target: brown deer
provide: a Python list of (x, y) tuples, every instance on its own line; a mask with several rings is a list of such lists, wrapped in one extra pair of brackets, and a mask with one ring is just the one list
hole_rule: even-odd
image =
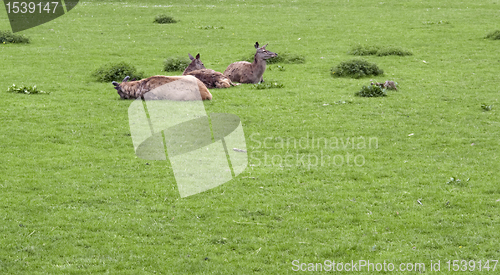
[(256, 52), (253, 63), (245, 61), (241, 61), (230, 64), (224, 72), (224, 74), (232, 81), (242, 83), (249, 83), (256, 84), (263, 81), (263, 75), (265, 71), (266, 67), (266, 60), (273, 57), (277, 57), (276, 53), (266, 50), (267, 44), (263, 47), (259, 47), (259, 43), (257, 41), (255, 45)]
[[(202, 82), (193, 76), (154, 76), (137, 81), (128, 81), (130, 77), (128, 76), (120, 83), (113, 81), (112, 83), (122, 99), (134, 99), (142, 97), (147, 93), (153, 91), (148, 97), (152, 99), (161, 99), (181, 101), (196, 100), (212, 100), (212, 95)], [(165, 89), (159, 88), (165, 85)], [(170, 84), (168, 86), (164, 84)]]
[(394, 81), (387, 81), (384, 83), (377, 83), (379, 82), (373, 83), (372, 81), (371, 85), (376, 85), (381, 87), (382, 88), (392, 90), (397, 90), (396, 84), (397, 85)]
[(196, 56), (196, 58), (194, 57), (189, 53), (188, 52), (189, 59), (190, 57), (191, 62), (185, 70), (184, 69), (183, 75), (187, 75), (188, 73), (193, 71), (202, 69), (206, 69), (206, 68), (203, 63), (200, 59), (200, 55), (199, 52)]
[(384, 87), (391, 90), (396, 90), (397, 92), (397, 88), (396, 86), (397, 84), (393, 81), (387, 81), (383, 84), (384, 86)]
[(219, 72), (210, 69), (206, 69), (203, 63), (200, 59), (200, 54), (198, 53), (195, 59), (191, 54), (187, 53), (189, 57), (192, 61), (182, 74), (185, 75), (191, 75), (195, 77), (201, 81), (209, 88), (228, 88), (232, 86), (235, 86), (228, 77)]

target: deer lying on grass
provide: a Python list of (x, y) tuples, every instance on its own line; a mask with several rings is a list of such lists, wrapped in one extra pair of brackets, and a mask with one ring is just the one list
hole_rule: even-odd
[(196, 56), (196, 58), (194, 57), (189, 53), (188, 52), (189, 59), (190, 57), (191, 62), (185, 70), (184, 69), (183, 75), (187, 75), (190, 72), (197, 70), (206, 69), (206, 68), (203, 63), (200, 59), (200, 55), (199, 52)]
[(277, 56), (277, 54), (273, 52), (266, 50), (267, 43), (264, 47), (259, 47), (259, 43), (257, 41), (255, 45), (256, 52), (253, 63), (245, 61), (241, 61), (230, 64), (224, 72), (224, 74), (232, 81), (242, 83), (249, 83), (256, 84), (263, 81), (263, 75), (265, 71), (266, 67), (266, 61), (264, 60)]
[(377, 83), (379, 82), (373, 83), (372, 81), (371, 85), (376, 85), (381, 87), (382, 88), (391, 90), (395, 90), (397, 91), (396, 83), (393, 81), (387, 81), (384, 83)]
[(201, 81), (209, 88), (228, 88), (236, 85), (231, 82), (231, 80), (221, 73), (210, 69), (206, 69), (204, 65), (200, 59), (200, 54), (197, 54), (195, 59), (191, 54), (187, 54), (192, 61), (182, 74), (185, 75), (191, 75), (195, 77)]
[[(137, 81), (128, 81), (130, 77), (128, 76), (120, 83), (113, 81), (112, 83), (122, 99), (134, 99), (142, 97), (147, 93), (151, 91), (155, 91), (147, 97), (154, 99), (161, 99), (181, 101), (196, 100), (202, 99), (203, 100), (212, 100), (212, 95), (202, 82), (193, 76), (154, 76)], [(159, 88), (163, 86), (165, 89)], [(170, 83), (170, 85), (164, 85)]]

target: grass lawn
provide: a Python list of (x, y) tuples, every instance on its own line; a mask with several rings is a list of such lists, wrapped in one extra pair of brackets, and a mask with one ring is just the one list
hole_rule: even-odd
[[(452, 268), (498, 274), (500, 255), (500, 85), (500, 41), (484, 38), (499, 28), (500, 0), (452, 1), (341, 0), (337, 1), (224, 1), (97, 0), (81, 2), (67, 14), (45, 24), (20, 32), (31, 39), (29, 44), (0, 44), (0, 222), (0, 274), (286, 274), (320, 267), (327, 271), (331, 262), (393, 263), (394, 271), (374, 272), (384, 274), (455, 273)], [(303, 57), (305, 62), (268, 64), (261, 90), (250, 83), (226, 89), (211, 89), (213, 100), (204, 102), (207, 113), (230, 113), (241, 117), (250, 161), (244, 173), (217, 188), (181, 199), (169, 162), (136, 158), (130, 134), (128, 108), (132, 101), (120, 99), (111, 83), (96, 82), (90, 74), (107, 63), (126, 61), (148, 76), (183, 74), (162, 71), (165, 58), (200, 54), (205, 67), (223, 72), (228, 65), (254, 54), (256, 40), (273, 52)], [(332, 77), (330, 69), (343, 61), (359, 58), (383, 68), (384, 75), (360, 78)], [(387, 97), (366, 98), (353, 95), (365, 85), (388, 80), (398, 82), (398, 91), (387, 91)], [(353, 56), (348, 53), (358, 47), (400, 47), (413, 55)], [(35, 86), (49, 94), (7, 93), (12, 84)], [(11, 30), (5, 9), (0, 7), (0, 30)], [(170, 24), (152, 23), (158, 14), (169, 15), (178, 22)], [(374, 274), (373, 270), (358, 267), (357, 274)], [(440, 260), (440, 272), (430, 270)], [(401, 271), (401, 265), (411, 268), (421, 271)]]

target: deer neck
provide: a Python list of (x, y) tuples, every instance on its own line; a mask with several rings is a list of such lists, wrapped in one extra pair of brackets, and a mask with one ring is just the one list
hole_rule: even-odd
[(194, 70), (194, 66), (191, 64), (184, 70), (183, 75), (185, 75), (190, 72)]
[(254, 72), (256, 72), (256, 74), (261, 75), (263, 74), (266, 68), (266, 62), (264, 59), (256, 57), (258, 56), (256, 54), (254, 57), (254, 62), (252, 63), (253, 69), (254, 67)]
[(205, 69), (205, 67), (204, 66), (200, 66), (196, 64), (191, 63), (188, 67), (184, 70), (183, 75), (185, 75), (191, 72), (196, 70)]

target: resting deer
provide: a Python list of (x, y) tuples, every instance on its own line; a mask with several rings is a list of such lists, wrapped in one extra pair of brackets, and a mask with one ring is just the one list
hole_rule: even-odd
[(395, 90), (397, 91), (396, 83), (393, 81), (387, 81), (384, 83), (373, 83), (372, 81), (371, 85), (376, 85), (381, 87), (382, 88), (388, 89), (391, 90)]
[[(152, 92), (149, 97), (153, 99), (163, 99), (180, 101), (195, 100), (212, 100), (212, 95), (203, 83), (199, 80), (192, 76), (154, 76), (137, 81), (129, 81), (129, 75), (120, 83), (113, 81), (112, 83), (122, 99), (134, 99), (142, 97), (147, 93), (155, 90), (158, 93)], [(161, 89), (162, 85), (166, 89)]]
[(265, 71), (266, 67), (266, 60), (273, 57), (277, 57), (276, 53), (266, 50), (267, 44), (263, 47), (259, 47), (259, 43), (257, 41), (255, 45), (256, 52), (253, 63), (245, 61), (241, 61), (230, 64), (227, 68), (224, 73), (231, 81), (242, 83), (249, 83), (256, 84), (263, 81), (263, 75)]
[(200, 55), (199, 52), (196, 56), (196, 58), (194, 57), (189, 53), (188, 52), (189, 59), (190, 57), (191, 62), (185, 70), (184, 69), (183, 75), (185, 75), (189, 73), (190, 72), (197, 70), (206, 69), (206, 68), (203, 63), (200, 59)]
[(191, 54), (187, 53), (189, 57), (192, 61), (182, 74), (185, 75), (191, 75), (195, 77), (201, 81), (209, 88), (228, 88), (231, 86), (235, 86), (228, 77), (219, 72), (210, 69), (206, 69), (204, 65), (200, 59), (200, 54), (197, 54), (195, 59)]

